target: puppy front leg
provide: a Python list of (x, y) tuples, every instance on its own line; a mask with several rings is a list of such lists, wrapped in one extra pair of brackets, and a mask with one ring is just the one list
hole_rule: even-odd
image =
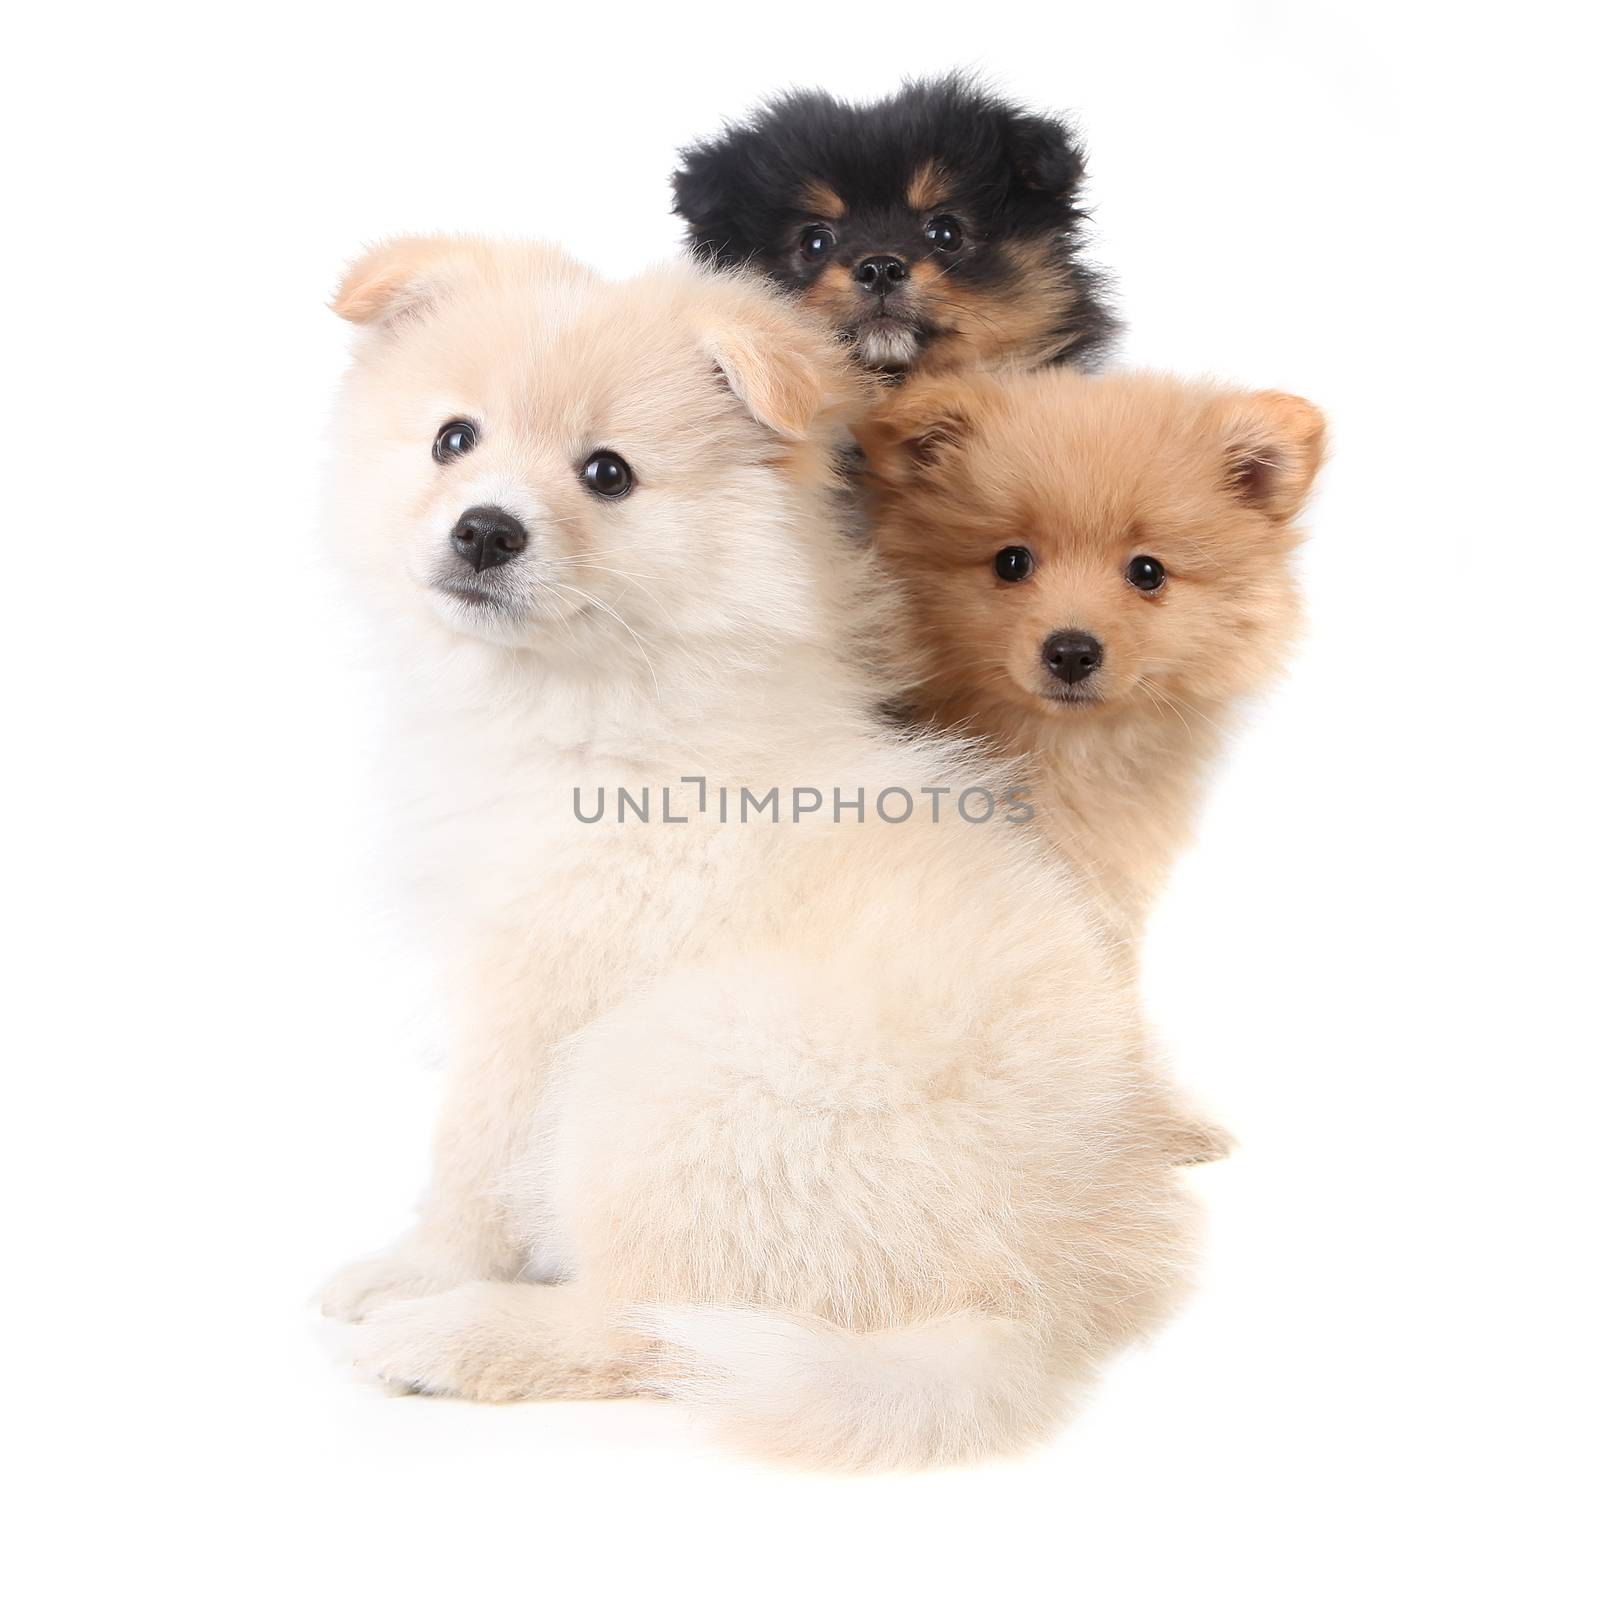
[(442, 1186), (436, 1181), (419, 1206), (417, 1224), (386, 1251), (350, 1263), (326, 1285), (320, 1301), (324, 1316), (357, 1323), (388, 1302), (432, 1295), (478, 1278), (511, 1279), (520, 1273), (524, 1257), (509, 1239), (497, 1204), (486, 1192)]
[(389, 1301), (426, 1297), (477, 1279), (515, 1279), (524, 1266), (524, 1254), (507, 1224), (500, 1193), (506, 1175), (524, 1147), (533, 1120), (547, 1042), (524, 1037), (510, 1047), (503, 1036), (465, 1054), (452, 1075), (441, 1112), (430, 1184), (419, 1205), (416, 1225), (384, 1253), (353, 1262), (333, 1278), (321, 1296), (324, 1315), (356, 1323)]
[(385, 1252), (347, 1264), (325, 1287), (321, 1301), (323, 1315), (356, 1323), (389, 1302), (434, 1295), (474, 1279), (513, 1279), (521, 1270), (522, 1256), (507, 1237), (497, 1206), (482, 1193), (445, 1188), (436, 1181), (419, 1207), (417, 1224)]

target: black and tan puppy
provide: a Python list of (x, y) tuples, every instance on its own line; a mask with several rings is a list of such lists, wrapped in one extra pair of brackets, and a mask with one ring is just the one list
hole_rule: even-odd
[(941, 371), (999, 360), (1091, 366), (1105, 353), (1116, 331), (1101, 278), (1081, 261), (1083, 152), (1064, 122), (1010, 105), (960, 75), (910, 84), (889, 99), (854, 107), (819, 91), (784, 95), (723, 135), (685, 150), (675, 181), (676, 211), (686, 219), (695, 252), (719, 265), (757, 267), (829, 318), (864, 367), (888, 373)]

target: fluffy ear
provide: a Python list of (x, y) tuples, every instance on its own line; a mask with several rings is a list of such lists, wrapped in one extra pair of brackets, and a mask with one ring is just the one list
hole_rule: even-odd
[(1010, 145), (1013, 166), (1025, 187), (1043, 192), (1057, 199), (1069, 200), (1076, 192), (1086, 170), (1083, 154), (1064, 122), (1046, 116), (1024, 115), (1016, 118), (1012, 124)]
[(712, 224), (727, 205), (725, 173), (734, 158), (729, 139), (692, 146), (679, 152), (680, 166), (673, 176), (674, 211), (691, 225)]
[(861, 392), (845, 357), (829, 331), (764, 289), (740, 284), (732, 303), (710, 316), (702, 327), (702, 344), (732, 392), (762, 424), (781, 437), (793, 440), (805, 439), (826, 415), (850, 409)]
[(1263, 392), (1226, 399), (1220, 403), (1220, 422), (1224, 443), (1226, 481), (1230, 491), (1247, 504), (1282, 522), (1292, 519), (1304, 505), (1322, 461), (1325, 447), (1325, 420), (1320, 410), (1301, 398), (1282, 392)]
[(914, 382), (880, 405), (854, 430), (874, 474), (887, 483), (906, 482), (958, 456), (976, 429), (980, 398), (976, 380), (936, 379)]
[(744, 134), (732, 132), (721, 139), (692, 146), (680, 152), (680, 169), (673, 175), (674, 211), (688, 223), (689, 238), (697, 257), (716, 263), (733, 263), (741, 253), (732, 214), (731, 195), (741, 182)]
[(330, 305), (338, 315), (356, 324), (390, 323), (425, 310), (438, 294), (449, 264), (463, 256), (463, 241), (445, 236), (400, 237), (375, 246), (349, 268)]

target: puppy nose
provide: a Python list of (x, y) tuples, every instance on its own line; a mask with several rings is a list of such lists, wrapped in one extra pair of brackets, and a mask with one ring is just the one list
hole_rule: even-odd
[(863, 259), (857, 264), (854, 275), (857, 282), (867, 289), (884, 294), (889, 293), (905, 280), (907, 273), (906, 264), (901, 258), (887, 254), (877, 254)]
[(528, 540), (526, 529), (519, 520), (499, 507), (485, 505), (471, 508), (461, 515), (451, 534), (451, 542), (458, 554), (478, 572), (507, 563), (526, 547)]
[(1091, 676), (1103, 662), (1103, 649), (1099, 640), (1089, 633), (1079, 630), (1065, 630), (1049, 636), (1042, 647), (1042, 658), (1047, 670), (1069, 685), (1076, 684)]

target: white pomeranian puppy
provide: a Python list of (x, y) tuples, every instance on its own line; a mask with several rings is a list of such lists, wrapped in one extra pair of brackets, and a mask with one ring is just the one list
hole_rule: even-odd
[(325, 1310), (355, 1323), (359, 1366), (390, 1385), (486, 1400), (666, 1393), (710, 1409), (735, 1439), (764, 1454), (826, 1467), (910, 1466), (1016, 1450), (1047, 1433), (1108, 1354), (1161, 1319), (1184, 1282), (1193, 1204), (1173, 1163), (1186, 1115), (1145, 1058), (1134, 1001), (1097, 939), (1078, 884), (1030, 838), (1005, 772), (955, 744), (896, 733), (878, 713), (894, 606), (882, 571), (837, 528), (833, 467), (858, 398), (846, 357), (823, 328), (752, 282), (683, 265), (613, 285), (547, 248), (436, 237), (383, 245), (349, 271), (335, 307), (362, 328), (340, 406), (332, 522), (392, 647), (406, 727), (397, 796), (417, 825), (416, 860), (453, 993), (459, 1034), (431, 1180), (414, 1228), (383, 1257), (351, 1266), (328, 1289)]

